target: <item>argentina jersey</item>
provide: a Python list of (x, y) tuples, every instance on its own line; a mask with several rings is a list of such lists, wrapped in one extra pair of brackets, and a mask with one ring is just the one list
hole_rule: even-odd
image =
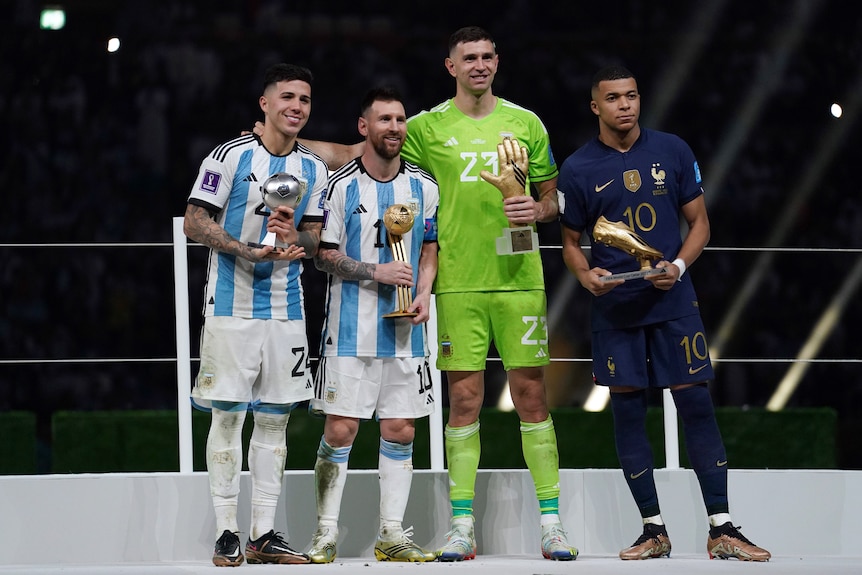
[[(402, 162), (401, 170), (393, 180), (386, 182), (376, 181), (367, 174), (359, 157), (340, 169), (332, 176), (324, 207), (324, 223), (321, 235), (321, 248), (337, 249), (350, 258), (367, 263), (382, 264), (394, 260), (383, 222), (384, 210), (394, 204), (404, 204), (410, 207), (415, 217), (412, 229), (403, 236), (407, 261), (412, 265), (414, 285), (418, 278), (419, 258), (424, 241), (436, 241), (436, 213), (439, 200), (439, 192), (435, 179), (411, 163)], [(395, 310), (398, 306), (395, 287), (370, 280), (352, 281), (329, 275), (326, 314), (321, 340), (322, 356), (379, 357), (423, 357), (428, 355), (425, 325), (413, 326), (408, 319), (385, 319), (380, 317)]]
[[(326, 164), (306, 147), (297, 144), (287, 156), (275, 156), (269, 153), (256, 136), (250, 135), (234, 139), (215, 148), (203, 162), (188, 201), (217, 213), (217, 222), (233, 237), (244, 243), (260, 243), (265, 235), (269, 211), (263, 203), (260, 188), (267, 177), (277, 172), (287, 172), (307, 182), (307, 189), (295, 211), (296, 227), (303, 221), (322, 221), (322, 201), (328, 181)], [(301, 260), (254, 263), (227, 253), (210, 251), (204, 306), (204, 316), (226, 316), (263, 319), (304, 319), (303, 293), (300, 279), (302, 268)]]

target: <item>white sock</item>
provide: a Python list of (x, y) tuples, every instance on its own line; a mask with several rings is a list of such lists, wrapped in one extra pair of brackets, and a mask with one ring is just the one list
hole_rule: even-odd
[(643, 524), (647, 524), (649, 523), (659, 525), (664, 525), (663, 519), (660, 514), (653, 516), (642, 518)]
[(540, 522), (541, 526), (544, 526), (552, 524), (560, 523), (560, 519), (559, 514), (553, 513), (549, 513), (545, 514), (540, 514)]
[(347, 476), (348, 462), (349, 456), (352, 446), (336, 447), (329, 446), (323, 437), (321, 438), (314, 470), (315, 474), (316, 495), (318, 519), (318, 525), (337, 526), (342, 498)]
[(206, 456), (209, 482), (215, 515), (217, 538), (225, 531), (239, 532), (236, 518), (242, 457), (242, 430), (246, 411), (229, 412), (213, 408), (211, 424), (206, 445)]
[(731, 517), (729, 513), (718, 513), (709, 516), (709, 523), (711, 527), (716, 527), (724, 524), (731, 521)]
[(412, 457), (413, 449), (413, 443), (403, 444), (388, 441), (381, 438), (380, 443), (378, 468), (380, 492), (380, 535), (388, 540), (400, 535), (402, 522), (408, 501), (412, 481), (413, 467)]
[(248, 462), (252, 486), (250, 539), (255, 540), (274, 529), (275, 517), (278, 501), (282, 487), (287, 450), (286, 441), (286, 430), (289, 414), (254, 412), (254, 427), (249, 446)]

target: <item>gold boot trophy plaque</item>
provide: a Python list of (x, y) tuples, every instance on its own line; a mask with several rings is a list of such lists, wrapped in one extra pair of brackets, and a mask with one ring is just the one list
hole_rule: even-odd
[[(483, 170), (479, 173), (482, 178), (499, 189), (504, 198), (525, 195), (529, 161), (528, 150), (511, 137), (504, 137), (501, 143), (497, 145), (499, 176)], [(539, 251), (538, 235), (530, 225), (514, 228), (504, 228), (502, 236), (496, 239), (496, 254), (501, 255), (512, 255)]]
[[(404, 204), (393, 204), (384, 211), (383, 222), (387, 230), (387, 237), (395, 261), (409, 262), (403, 236), (412, 229), (415, 216), (410, 207)], [(412, 304), (412, 292), (409, 286), (396, 285), (397, 307), (395, 311), (385, 314), (381, 317), (387, 318), (414, 317), (419, 313), (407, 311)]]
[(653, 268), (650, 261), (663, 258), (663, 254), (645, 242), (639, 235), (632, 231), (623, 222), (612, 222), (600, 215), (593, 229), (593, 239), (598, 242), (610, 247), (614, 247), (623, 251), (636, 258), (641, 266), (640, 270), (636, 271), (615, 274), (601, 277), (601, 281), (627, 280), (641, 278), (650, 275), (666, 273), (665, 268)]

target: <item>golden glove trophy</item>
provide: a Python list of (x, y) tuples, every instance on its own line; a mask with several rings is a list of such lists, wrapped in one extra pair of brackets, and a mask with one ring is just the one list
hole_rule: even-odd
[(651, 260), (663, 258), (663, 254), (649, 245), (637, 234), (631, 230), (623, 222), (612, 222), (600, 215), (593, 229), (593, 239), (597, 242), (619, 249), (636, 258), (641, 266), (640, 270), (636, 271), (615, 274), (601, 277), (601, 281), (611, 281), (620, 279), (624, 280), (642, 278), (648, 275), (667, 273), (665, 268), (652, 268)]
[[(387, 230), (388, 242), (392, 251), (393, 259), (397, 261), (408, 262), (407, 253), (403, 236), (412, 229), (414, 222), (414, 213), (409, 206), (402, 204), (393, 204), (384, 210), (383, 223)], [(395, 311), (383, 315), (384, 318), (414, 317), (419, 313), (407, 311), (412, 304), (412, 292), (409, 286), (396, 285), (397, 307)]]
[[(529, 161), (528, 150), (512, 138), (506, 137), (497, 145), (499, 176), (485, 170), (480, 171), (481, 178), (499, 189), (504, 198), (525, 195)], [(504, 228), (502, 237), (496, 238), (496, 251), (498, 255), (512, 255), (539, 251), (538, 235), (530, 225), (516, 228)]]

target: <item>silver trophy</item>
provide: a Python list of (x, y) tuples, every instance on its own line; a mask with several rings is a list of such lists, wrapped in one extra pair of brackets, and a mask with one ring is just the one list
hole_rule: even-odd
[[(285, 172), (278, 172), (269, 176), (260, 187), (263, 203), (272, 211), (276, 211), (279, 206), (294, 208), (299, 204), (307, 189), (307, 182)], [(251, 247), (276, 246), (277, 242), (275, 233), (268, 231), (260, 244), (250, 243)]]

